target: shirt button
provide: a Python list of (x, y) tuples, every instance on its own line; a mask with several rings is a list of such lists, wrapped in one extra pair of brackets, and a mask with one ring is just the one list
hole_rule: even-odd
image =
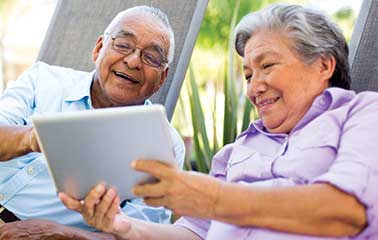
[(0, 194), (0, 201), (4, 200), (4, 195)]
[(32, 166), (30, 166), (27, 168), (27, 172), (29, 175), (33, 175), (34, 173), (34, 167)]
[(322, 97), (319, 101), (319, 103), (321, 106), (325, 106), (326, 104), (326, 100), (323, 98)]

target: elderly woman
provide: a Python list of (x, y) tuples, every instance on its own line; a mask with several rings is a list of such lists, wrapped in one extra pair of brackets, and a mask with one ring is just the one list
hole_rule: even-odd
[(118, 237), (128, 239), (265, 239), (378, 239), (378, 133), (376, 125), (378, 117), (378, 94), (369, 92), (355, 94), (350, 88), (347, 44), (338, 27), (326, 17), (316, 11), (293, 5), (273, 5), (265, 9), (245, 16), (238, 25), (235, 32), (235, 44), (237, 53), (243, 57), (244, 71), (247, 87), (246, 94), (258, 110), (261, 119), (252, 123), (246, 131), (240, 134), (234, 143), (226, 146), (214, 157), (210, 176), (192, 172), (181, 171), (152, 160), (138, 160), (133, 163), (134, 169), (152, 174), (159, 179), (158, 183), (139, 185), (134, 188), (135, 195), (143, 197), (146, 203), (155, 206), (164, 206), (183, 216), (173, 225), (161, 225), (138, 221), (119, 214), (119, 198), (114, 188), (106, 189), (105, 185), (97, 185), (82, 203), (70, 198), (64, 194), (60, 194), (61, 199), (68, 207), (81, 213), (89, 224), (101, 230), (113, 233)]

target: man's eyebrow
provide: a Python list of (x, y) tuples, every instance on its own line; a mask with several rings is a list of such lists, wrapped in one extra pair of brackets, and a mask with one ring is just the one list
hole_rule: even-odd
[(162, 56), (165, 56), (166, 54), (164, 50), (159, 44), (153, 43), (152, 43), (150, 47), (154, 49), (159, 52)]
[(126, 30), (122, 30), (120, 31), (115, 35), (118, 37), (135, 37), (135, 34)]
[[(134, 33), (126, 30), (122, 30), (120, 31), (115, 35), (118, 37), (134, 37), (135, 39), (136, 35)], [(151, 47), (158, 51), (158, 52), (164, 56), (166, 54), (163, 48), (158, 43), (152, 42), (150, 46)]]

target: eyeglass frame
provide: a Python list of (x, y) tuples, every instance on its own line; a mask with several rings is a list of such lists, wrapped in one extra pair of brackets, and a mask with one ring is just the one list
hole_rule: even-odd
[(162, 56), (163, 60), (159, 66), (156, 66), (149, 63), (142, 57), (143, 55), (143, 51), (144, 49), (148, 49), (150, 47), (144, 48), (139, 48), (134, 45), (134, 49), (132, 49), (130, 53), (126, 54), (118, 49), (114, 46), (114, 42), (117, 38), (121, 38), (125, 36), (114, 36), (108, 33), (105, 35), (109, 35), (111, 39), (111, 46), (113, 50), (125, 56), (128, 56), (135, 52), (136, 49), (140, 50), (140, 54), (139, 57), (142, 62), (143, 63), (151, 67), (159, 69), (164, 69), (167, 65), (169, 61), (168, 61), (167, 57), (166, 57), (160, 52), (158, 53)]

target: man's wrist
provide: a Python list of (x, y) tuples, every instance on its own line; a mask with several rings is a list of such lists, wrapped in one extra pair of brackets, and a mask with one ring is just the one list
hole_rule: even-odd
[(25, 127), (22, 132), (21, 142), (21, 150), (23, 154), (26, 154), (32, 152), (31, 144), (32, 136), (32, 132), (33, 128), (31, 127)]

